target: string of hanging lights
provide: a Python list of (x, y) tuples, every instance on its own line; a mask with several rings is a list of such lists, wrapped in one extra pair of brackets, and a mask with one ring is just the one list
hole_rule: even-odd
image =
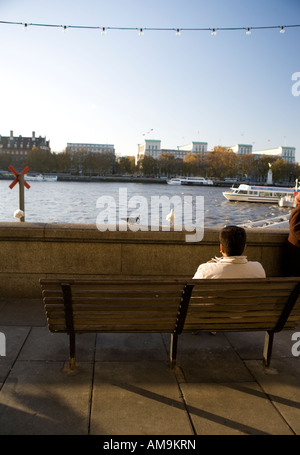
[(284, 33), (287, 28), (293, 28), (300, 27), (300, 25), (279, 25), (263, 26), (241, 27), (216, 27), (212, 28), (208, 27), (204, 28), (187, 28), (183, 27), (179, 28), (144, 27), (130, 27), (98, 26), (76, 25), (62, 25), (56, 24), (34, 23), (24, 22), (4, 21), (0, 20), (0, 24), (13, 25), (18, 25), (23, 26), (24, 29), (28, 29), (28, 27), (38, 27), (59, 28), (66, 32), (69, 29), (82, 29), (99, 30), (103, 36), (108, 30), (128, 31), (137, 31), (139, 35), (143, 35), (145, 31), (173, 31), (177, 36), (184, 32), (188, 32), (209, 31), (212, 35), (216, 35), (217, 31), (245, 31), (247, 35), (250, 35), (253, 30), (263, 30), (278, 29), (280, 33)]

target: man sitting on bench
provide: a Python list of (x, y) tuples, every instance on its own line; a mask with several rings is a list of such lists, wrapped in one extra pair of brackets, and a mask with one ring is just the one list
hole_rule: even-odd
[(193, 278), (196, 279), (203, 279), (234, 278), (265, 278), (266, 274), (262, 265), (258, 262), (252, 262), (247, 260), (247, 256), (243, 255), (246, 244), (246, 231), (241, 227), (231, 225), (222, 229), (219, 236), (220, 244), (220, 250), (222, 257), (216, 257), (207, 262), (199, 266)]

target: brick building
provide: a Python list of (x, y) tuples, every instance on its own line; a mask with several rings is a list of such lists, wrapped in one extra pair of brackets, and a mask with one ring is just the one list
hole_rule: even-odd
[(27, 157), (29, 152), (34, 148), (38, 148), (42, 150), (51, 151), (50, 146), (50, 141), (45, 138), (40, 136), (36, 137), (34, 130), (31, 137), (24, 137), (20, 135), (18, 136), (14, 136), (13, 131), (10, 131), (10, 136), (4, 136), (0, 135), (0, 154), (7, 154), (11, 156), (13, 162), (20, 162), (25, 161)]

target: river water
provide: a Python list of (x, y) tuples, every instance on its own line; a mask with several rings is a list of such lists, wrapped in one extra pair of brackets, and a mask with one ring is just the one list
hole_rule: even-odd
[[(196, 222), (197, 212), (197, 204), (200, 200), (204, 201), (204, 226), (222, 226), (230, 224), (241, 224), (286, 215), (290, 212), (291, 208), (280, 208), (275, 204), (230, 202), (225, 199), (222, 193), (230, 188), (208, 187), (175, 186), (164, 184), (129, 183), (103, 182), (61, 182), (30, 182), (30, 189), (25, 189), (25, 222), (90, 223), (95, 224), (106, 212), (113, 211), (118, 221), (119, 210), (127, 204), (129, 216), (139, 214), (142, 210), (147, 211), (151, 223), (166, 224), (164, 212), (151, 218), (151, 206), (153, 211), (153, 202), (155, 198), (164, 196), (170, 200), (174, 195), (176, 204), (182, 204), (182, 208), (190, 204), (193, 218), (192, 224)], [(13, 217), (15, 210), (19, 208), (19, 190), (17, 184), (12, 190), (8, 187), (11, 182), (7, 180), (0, 180), (0, 221), (18, 221)]]

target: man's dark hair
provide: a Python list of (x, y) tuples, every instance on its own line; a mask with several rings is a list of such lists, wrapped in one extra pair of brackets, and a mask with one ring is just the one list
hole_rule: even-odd
[(223, 245), (224, 251), (228, 256), (238, 256), (242, 255), (245, 248), (246, 242), (246, 230), (241, 227), (230, 225), (232, 226), (227, 226), (220, 231), (219, 240), (222, 245)]

